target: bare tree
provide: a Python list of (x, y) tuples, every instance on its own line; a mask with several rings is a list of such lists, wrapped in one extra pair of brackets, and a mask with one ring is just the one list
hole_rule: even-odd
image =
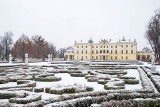
[(0, 45), (0, 59), (1, 57), (3, 61), (3, 56), (4, 58), (3, 53), (4, 50), (1, 44)]
[(71, 46), (66, 47), (68, 48), (62, 48), (58, 49), (58, 54), (59, 58), (64, 58), (64, 53), (68, 50), (73, 50), (73, 47)]
[(48, 43), (48, 54), (52, 54), (53, 58), (55, 58), (57, 54), (56, 48), (54, 44), (52, 43)]
[(40, 59), (38, 58), (42, 58), (43, 61), (47, 55), (48, 49), (48, 42), (46, 41), (45, 40), (42, 36), (36, 35), (34, 36), (32, 36), (32, 40), (34, 51), (34, 57)]
[(58, 54), (59, 58), (64, 58), (64, 53), (66, 52), (66, 48), (61, 48), (58, 50)]
[(12, 40), (13, 33), (10, 31), (7, 32), (3, 34), (5, 35), (2, 37), (2, 41), (0, 42), (2, 42), (2, 46), (4, 49), (5, 55), (5, 59), (8, 60), (8, 56), (10, 52), (11, 46), (13, 43), (13, 38)]
[(23, 61), (25, 57), (25, 55), (24, 57), (25, 53), (29, 53), (28, 54), (31, 58), (33, 55), (33, 48), (32, 43), (29, 39), (25, 34), (21, 34), (23, 35), (18, 39), (14, 45), (14, 47), (12, 49), (12, 55), (15, 57), (22, 58)]
[(155, 11), (155, 15), (153, 16), (149, 22), (147, 29), (146, 34), (145, 36), (150, 44), (152, 49), (155, 53), (156, 60), (160, 60), (160, 9)]

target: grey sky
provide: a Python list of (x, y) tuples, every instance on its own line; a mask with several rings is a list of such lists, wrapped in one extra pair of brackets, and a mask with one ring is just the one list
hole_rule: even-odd
[(23, 32), (30, 37), (36, 34), (42, 35), (47, 41), (54, 43), (57, 48), (64, 47), (71, 45), (73, 45), (75, 40), (78, 41), (83, 40), (85, 43), (91, 37), (93, 38), (94, 42), (98, 42), (101, 38), (111, 39), (117, 41), (124, 36), (127, 40), (132, 39), (130, 40), (136, 39), (138, 44), (138, 50), (143, 48), (145, 46), (149, 45), (147, 41), (144, 37), (147, 25), (150, 19), (154, 14), (154, 10), (160, 7), (160, 0), (0, 0), (0, 35), (2, 35), (7, 31), (12, 31), (14, 34), (14, 42), (20, 37)]

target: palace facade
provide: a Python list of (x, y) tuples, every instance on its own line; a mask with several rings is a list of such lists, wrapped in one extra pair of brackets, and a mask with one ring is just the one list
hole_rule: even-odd
[[(67, 51), (64, 55), (65, 60), (137, 60), (137, 44), (136, 40), (132, 41), (126, 41), (123, 36), (123, 39), (118, 42), (108, 42), (105, 40), (100, 41), (102, 42), (97, 43), (93, 43), (91, 39), (90, 42), (86, 43), (78, 43), (76, 42), (75, 41), (73, 50), (67, 50)], [(147, 56), (148, 59), (150, 59), (150, 56)], [(145, 54), (144, 51), (143, 54)], [(148, 55), (151, 53), (147, 54)], [(142, 54), (138, 54), (140, 55)], [(140, 57), (142, 56), (138, 56)]]

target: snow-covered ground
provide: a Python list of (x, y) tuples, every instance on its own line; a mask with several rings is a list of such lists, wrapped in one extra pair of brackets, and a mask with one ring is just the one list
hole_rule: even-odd
[(17, 82), (7, 82), (9, 83), (1, 84), (0, 83), (0, 87), (4, 87), (11, 86), (16, 86), (17, 84)]
[(155, 69), (160, 72), (160, 65), (156, 65), (157, 68)]
[[(94, 91), (101, 91), (105, 90), (104, 87), (104, 85), (100, 84), (99, 84), (96, 82), (88, 82), (86, 78), (85, 80), (85, 77), (71, 77), (70, 74), (66, 73), (59, 73), (55, 74), (55, 76), (63, 78), (59, 81), (53, 82), (41, 82), (37, 81), (36, 87), (43, 88), (47, 87), (51, 87), (53, 85), (58, 85), (56, 84), (65, 85), (74, 85), (75, 83), (79, 84), (83, 84), (87, 86), (90, 86), (94, 88)], [(139, 80), (139, 84), (132, 85), (126, 84), (125, 85), (125, 89), (129, 90), (142, 89), (141, 81), (139, 76), (139, 72), (135, 69), (127, 69), (127, 74), (124, 76), (129, 76), (136, 77), (137, 80)], [(32, 66), (49, 66), (53, 65), (58, 66), (70, 66), (73, 64), (48, 64), (48, 62), (40, 62), (38, 63), (30, 63), (27, 65)], [(51, 97), (58, 96), (54, 94), (51, 94), (43, 92), (38, 93), (42, 95), (42, 99), (47, 99)], [(9, 66), (20, 65), (24, 65), (26, 64), (19, 63), (15, 63), (11, 64), (7, 63), (0, 63), (0, 66)], [(0, 84), (0, 87), (9, 86), (15, 86), (18, 84), (15, 82), (8, 82), (10, 83)], [(135, 65), (135, 63), (134, 66), (149, 66), (149, 67), (152, 65), (145, 62), (143, 64), (145, 65)], [(155, 69), (158, 70), (160, 73), (160, 65), (156, 65), (157, 68)], [(47, 70), (52, 70), (51, 68), (45, 67), (49, 69)], [(133, 66), (133, 65), (129, 65), (129, 66)]]
[(60, 73), (62, 74), (58, 73), (60, 74), (55, 74), (55, 76), (63, 78), (62, 79), (62, 80), (55, 82), (37, 82), (37, 87), (51, 87), (51, 85), (55, 85), (59, 84), (64, 85), (73, 85), (77, 83), (78, 84), (83, 84), (87, 86), (91, 86), (94, 87), (94, 91), (99, 91), (104, 90), (104, 86), (100, 84), (99, 84), (96, 82), (87, 82), (87, 80), (83, 77), (71, 77), (70, 74), (66, 73)]

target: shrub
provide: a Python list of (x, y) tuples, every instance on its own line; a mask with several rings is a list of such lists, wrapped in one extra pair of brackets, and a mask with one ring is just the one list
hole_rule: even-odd
[(8, 83), (9, 81), (10, 80), (6, 77), (2, 76), (0, 76), (0, 84)]
[(61, 79), (61, 77), (52, 76), (49, 76), (45, 77), (35, 77), (35, 81), (44, 81), (48, 82), (55, 81), (60, 81)]
[(75, 77), (83, 77), (87, 74), (79, 73), (70, 73), (70, 76)]
[(133, 79), (124, 79), (126, 85), (127, 84), (139, 84), (139, 80)]
[(106, 84), (107, 82), (107, 81), (103, 79), (99, 79), (98, 82), (98, 84)]
[(10, 98), (9, 101), (11, 103), (24, 104), (30, 103), (33, 102), (40, 100), (41, 100), (41, 95), (33, 94), (29, 94), (29, 95), (23, 98)]
[(56, 94), (71, 93), (85, 92), (88, 91), (93, 91), (93, 87), (89, 87), (84, 85), (73, 84), (75, 85), (69, 85), (65, 86), (61, 85), (55, 85), (50, 88), (51, 89), (47, 88), (46, 87), (46, 92), (48, 92), (52, 94)]
[(26, 84), (32, 81), (28, 80), (17, 80), (17, 85), (22, 84)]
[(102, 107), (134, 107), (132, 103), (130, 101), (124, 100), (118, 101), (114, 100), (110, 100), (112, 101), (102, 103), (101, 106)]
[(97, 82), (98, 80), (98, 78), (94, 77), (91, 77), (87, 78), (87, 81), (90, 82)]
[(0, 99), (7, 99), (15, 97), (25, 97), (26, 94), (24, 92), (10, 91), (2, 91), (1, 89), (0, 94)]
[(44, 88), (39, 88), (35, 87), (34, 90), (34, 92), (44, 92)]

